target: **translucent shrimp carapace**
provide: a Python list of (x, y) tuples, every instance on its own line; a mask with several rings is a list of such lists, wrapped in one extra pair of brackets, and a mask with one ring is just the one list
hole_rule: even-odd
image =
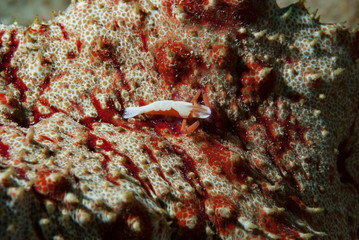
[(180, 118), (183, 118), (182, 126), (181, 131), (185, 133), (190, 133), (194, 131), (199, 125), (199, 121), (197, 121), (187, 128), (187, 118), (208, 118), (211, 114), (211, 110), (208, 98), (206, 94), (203, 94), (203, 100), (205, 105), (198, 104), (197, 100), (200, 95), (201, 91), (199, 90), (191, 102), (169, 100), (157, 101), (147, 105), (139, 107), (129, 107), (124, 110), (123, 118), (129, 118), (134, 117), (140, 114), (144, 114), (163, 115), (172, 116)]

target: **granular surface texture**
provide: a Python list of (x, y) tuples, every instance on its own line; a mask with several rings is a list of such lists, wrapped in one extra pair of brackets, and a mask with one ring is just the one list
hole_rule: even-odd
[[(35, 22), (27, 28), (14, 24), (0, 26), (0, 239), (298, 239), (358, 239), (359, 196), (358, 96), (359, 32), (336, 25), (321, 24), (313, 14), (309, 14), (301, 1), (281, 10), (274, 0), (138, 0), (134, 1), (106, 0), (73, 1), (67, 10), (45, 23)], [(163, 100), (191, 101), (199, 89), (208, 97), (212, 112), (209, 118), (200, 120), (200, 126), (190, 134), (181, 133), (181, 119), (164, 115), (141, 115), (128, 119), (122, 117), (125, 109)], [(189, 126), (197, 119), (188, 119)]]

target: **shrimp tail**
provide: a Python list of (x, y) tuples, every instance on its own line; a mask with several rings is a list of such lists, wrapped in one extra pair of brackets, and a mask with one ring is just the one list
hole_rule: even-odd
[(134, 117), (142, 113), (143, 113), (143, 109), (140, 107), (129, 107), (125, 109), (123, 116), (124, 119), (125, 117), (125, 119)]

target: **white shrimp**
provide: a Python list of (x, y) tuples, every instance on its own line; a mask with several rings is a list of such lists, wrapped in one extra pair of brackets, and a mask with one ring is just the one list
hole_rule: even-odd
[(197, 104), (197, 100), (201, 92), (200, 89), (191, 102), (169, 100), (157, 101), (147, 105), (139, 107), (129, 107), (124, 110), (123, 118), (131, 118), (136, 116), (140, 114), (144, 114), (167, 115), (176, 117), (183, 118), (182, 126), (181, 131), (188, 133), (193, 132), (199, 125), (199, 121), (197, 121), (188, 128), (186, 126), (187, 122), (186, 119), (191, 118), (209, 118), (211, 114), (211, 110), (207, 96), (203, 93), (203, 98), (206, 105)]

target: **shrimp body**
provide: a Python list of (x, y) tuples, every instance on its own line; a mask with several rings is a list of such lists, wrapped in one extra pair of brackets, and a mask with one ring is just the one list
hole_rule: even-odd
[(157, 101), (147, 105), (139, 107), (132, 107), (126, 108), (123, 117), (126, 118), (131, 118), (143, 113), (157, 115), (167, 115), (185, 119), (190, 118), (208, 118), (211, 114), (211, 109), (207, 106), (198, 104), (194, 104), (190, 102), (180, 101), (166, 100), (161, 101)]
[(181, 129), (181, 132), (188, 134), (193, 132), (200, 124), (198, 120), (188, 127), (187, 126), (187, 118), (209, 118), (211, 114), (211, 110), (209, 100), (206, 94), (203, 94), (203, 100), (205, 105), (198, 104), (197, 100), (201, 92), (199, 89), (197, 93), (194, 97), (191, 102), (169, 100), (157, 101), (147, 105), (139, 107), (129, 107), (124, 110), (123, 118), (131, 118), (141, 114), (166, 115), (183, 118)]

